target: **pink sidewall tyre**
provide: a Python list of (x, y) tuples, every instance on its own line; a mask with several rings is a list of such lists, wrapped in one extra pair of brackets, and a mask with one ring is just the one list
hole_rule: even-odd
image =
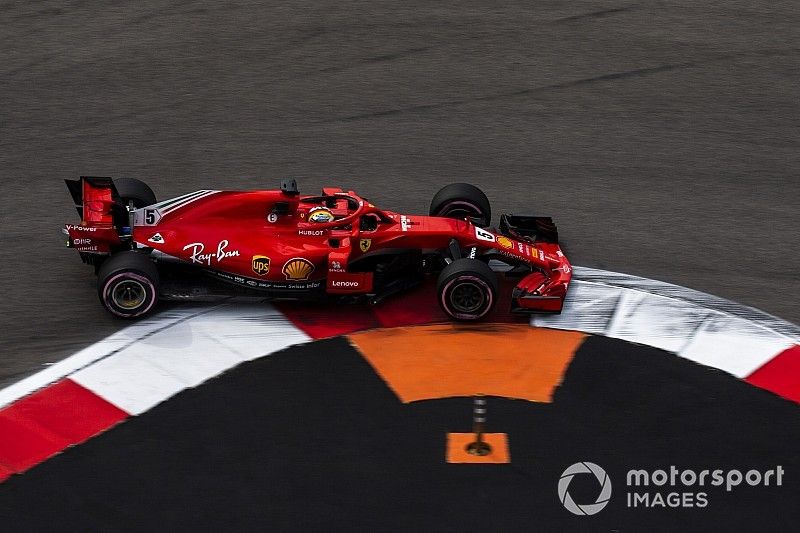
[(437, 286), (437, 292), (439, 304), (445, 313), (454, 320), (463, 321), (477, 321), (489, 314), (496, 304), (498, 285), (496, 275), (486, 263), (476, 259), (458, 259), (445, 267), (440, 274)]
[(146, 254), (133, 251), (128, 251), (114, 255), (101, 265), (98, 275), (98, 295), (101, 302), (107, 310), (116, 316), (123, 318), (136, 318), (144, 316), (151, 312), (157, 303), (158, 299), (158, 284), (159, 280), (157, 268)]

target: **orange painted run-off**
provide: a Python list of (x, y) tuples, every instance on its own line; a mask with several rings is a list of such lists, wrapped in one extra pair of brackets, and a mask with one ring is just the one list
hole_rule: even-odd
[(446, 459), (448, 463), (505, 464), (510, 462), (510, 457), (507, 436), (505, 433), (483, 433), (482, 440), (491, 446), (491, 452), (484, 456), (474, 455), (467, 452), (467, 446), (476, 440), (476, 433), (449, 433), (447, 436), (447, 450)]
[(561, 381), (566, 369), (586, 335), (578, 332), (532, 328), (528, 325), (496, 324), (473, 326), (449, 324), (375, 330), (352, 334), (349, 339), (403, 402), (450, 397), (471, 396), (480, 394), (550, 403), (555, 388)]

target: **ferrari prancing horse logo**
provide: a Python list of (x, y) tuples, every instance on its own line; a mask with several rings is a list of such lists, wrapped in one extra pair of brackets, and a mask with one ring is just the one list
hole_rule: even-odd
[(252, 259), (252, 269), (257, 275), (264, 276), (268, 274), (270, 270), (270, 258), (266, 256), (260, 255), (255, 255)]
[(360, 239), (359, 243), (360, 249), (361, 251), (365, 253), (370, 249), (371, 245), (371, 239)]

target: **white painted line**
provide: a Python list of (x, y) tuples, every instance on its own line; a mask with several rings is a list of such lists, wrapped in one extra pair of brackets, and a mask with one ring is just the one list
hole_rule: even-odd
[(746, 377), (784, 350), (800, 342), (800, 327), (758, 310), (690, 289), (662, 282), (618, 273), (580, 267), (575, 267), (575, 275), (561, 315), (549, 316), (533, 316), (531, 323), (536, 326), (582, 331), (660, 348), (704, 365), (719, 369), (741, 378)]
[(704, 308), (715, 310), (753, 322), (800, 342), (800, 326), (769, 314), (760, 310), (719, 297), (692, 289), (664, 282), (621, 273), (577, 266), (573, 268), (575, 278), (583, 282), (638, 290), (652, 295), (668, 297), (683, 302), (691, 303)]
[(309, 336), (299, 329), (277, 309), (270, 305), (262, 303), (256, 306), (244, 306), (238, 307), (232, 304), (222, 309), (214, 315), (201, 317), (205, 324), (206, 330), (212, 334), (216, 341), (222, 343), (229, 349), (236, 352), (244, 360), (252, 360), (297, 344), (305, 343), (312, 340)]
[(104, 339), (56, 363), (37, 373), (0, 390), (0, 408), (5, 406), (44, 387), (121, 349), (135, 344), (140, 340), (157, 331), (168, 328), (199, 313), (208, 313), (214, 309), (207, 306), (188, 306), (177, 310), (156, 315), (150, 318), (136, 322)]
[[(0, 390), (0, 408), (67, 376), (132, 414), (141, 413), (188, 387), (193, 387), (247, 360), (253, 359), (311, 340), (271, 305), (236, 305), (227, 303), (215, 306), (204, 304), (183, 307), (138, 322), (26, 379)], [(575, 274), (561, 315), (534, 315), (530, 322), (535, 326), (574, 330), (614, 337), (661, 348), (705, 365), (721, 369), (744, 378), (785, 349), (800, 342), (800, 327), (760, 311), (710, 295), (670, 284), (623, 274), (575, 266)]]
[(138, 415), (187, 388), (194, 387), (236, 366), (242, 362), (264, 356), (312, 339), (297, 328), (271, 305), (263, 304), (255, 306), (225, 304), (213, 312), (188, 319), (169, 329), (154, 334), (70, 376), (75, 381), (115, 405), (133, 415)]
[(623, 289), (623, 294), (628, 295), (629, 306), (617, 308), (614, 319), (614, 327), (607, 332), (606, 336), (655, 347), (671, 352), (677, 353), (695, 333), (709, 312), (701, 307), (661, 296), (657, 296), (630, 289)]
[(617, 305), (609, 321), (605, 335), (610, 337), (621, 338), (620, 334), (623, 330), (625, 326), (624, 322), (630, 317), (634, 315), (636, 310), (640, 305), (646, 294), (641, 292), (624, 289), (619, 289), (620, 293)]
[(187, 384), (164, 370), (134, 356), (114, 356), (73, 374), (70, 378), (91, 391), (130, 414), (137, 415), (156, 405), (168, 397), (186, 388)]
[(708, 318), (680, 351), (678, 355), (708, 366), (723, 370), (740, 378), (746, 377), (780, 353), (796, 343), (786, 336), (748, 320), (717, 311), (712, 311)]

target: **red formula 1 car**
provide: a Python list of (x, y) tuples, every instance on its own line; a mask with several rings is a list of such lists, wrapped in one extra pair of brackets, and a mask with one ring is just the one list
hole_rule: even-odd
[[(66, 182), (82, 219), (79, 224), (67, 224), (68, 246), (76, 248), (84, 262), (95, 266), (100, 300), (112, 314), (129, 319), (151, 313), (158, 300), (246, 295), (280, 299), (338, 298), (343, 301), (365, 299), (372, 304), (421, 282), (427, 276), (436, 275), (439, 306), (455, 320), (478, 320), (487, 315), (497, 302), (498, 275), (518, 280), (512, 292), (513, 312), (561, 312), (571, 275), (571, 265), (558, 246), (557, 229), (549, 217), (501, 215), (498, 230), (487, 229), (491, 219), (490, 203), (484, 193), (472, 185), (459, 183), (446, 186), (433, 197), (428, 216), (401, 214), (381, 209), (351, 191), (325, 187), (320, 195), (299, 195), (295, 180), (283, 180), (280, 190), (234, 191), (201, 190), (158, 203), (150, 187), (138, 180), (84, 177)], [(488, 266), (491, 259), (507, 265), (502, 275)]]

